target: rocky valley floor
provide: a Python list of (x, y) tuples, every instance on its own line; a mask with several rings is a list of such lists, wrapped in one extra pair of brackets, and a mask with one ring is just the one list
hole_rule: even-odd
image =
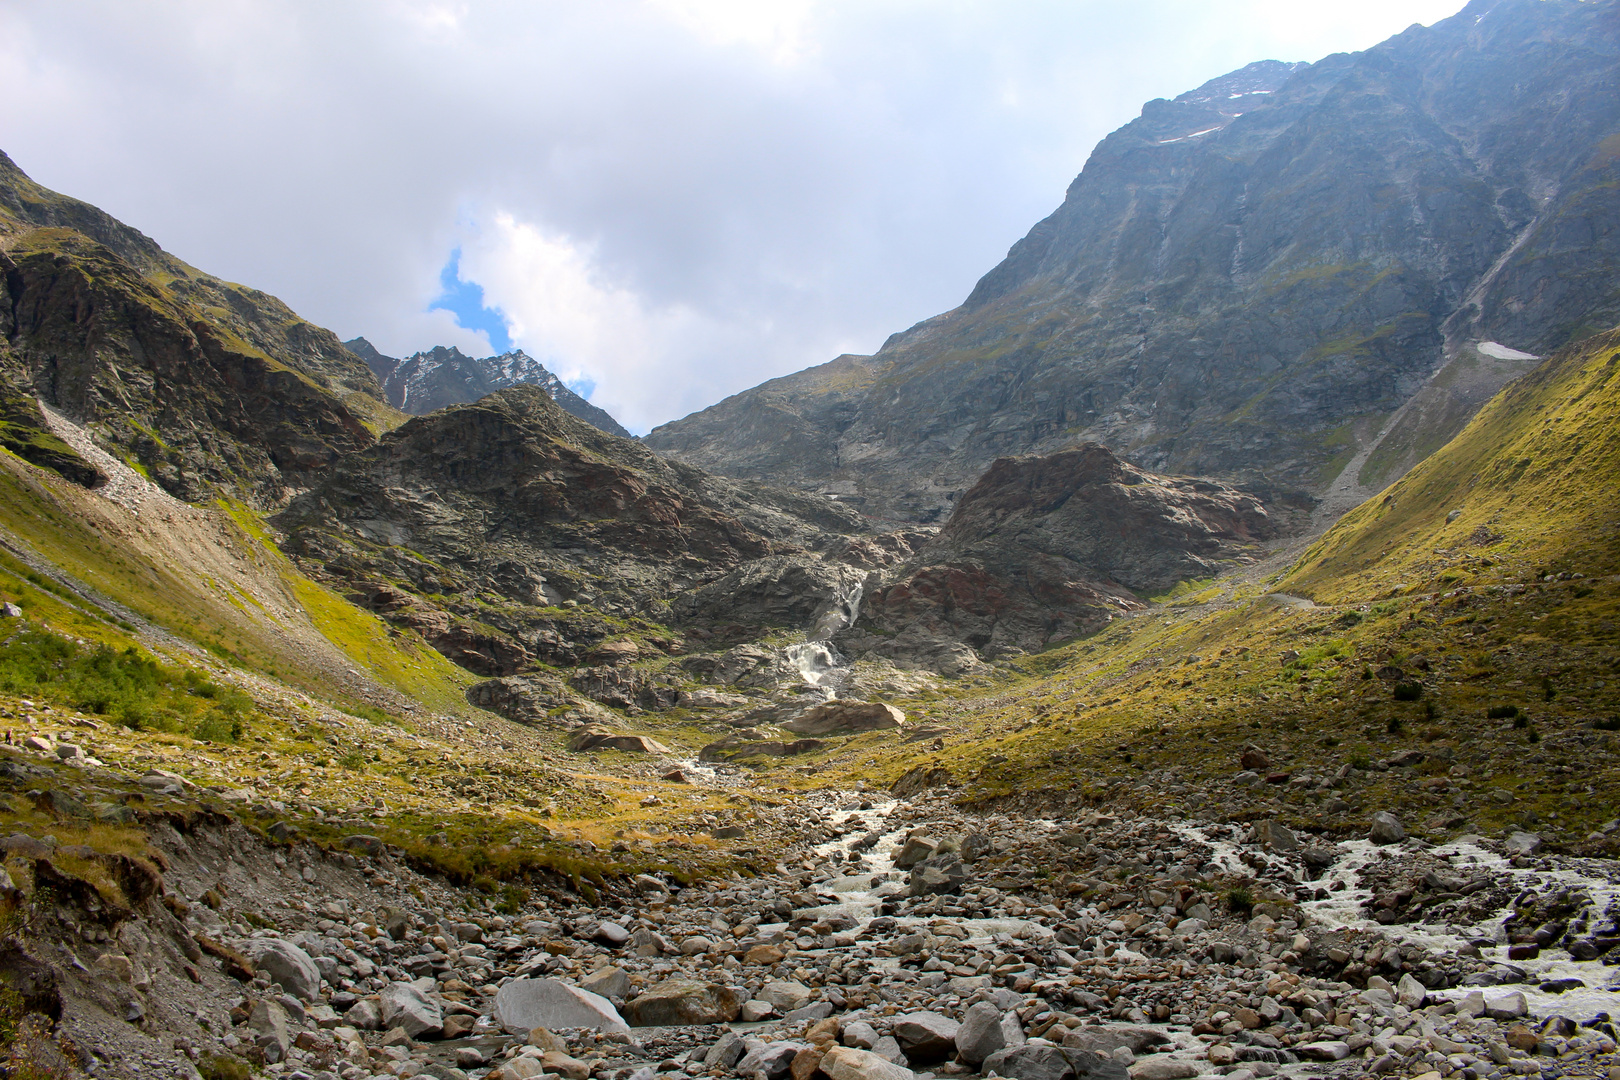
[(106, 1077), (279, 1076), (647, 1079), (658, 1075), (903, 1080), (913, 1075), (1164, 1080), (1197, 1076), (1586, 1076), (1620, 1067), (1610, 1015), (1620, 979), (1606, 962), (1620, 957), (1620, 874), (1614, 861), (1551, 853), (1532, 833), (1428, 842), (1407, 835), (1397, 815), (1375, 813), (1345, 840), (1296, 832), (1275, 820), (1240, 822), (1087, 809), (1047, 817), (967, 812), (941, 795), (854, 791), (767, 795), (741, 774), (685, 785), (743, 813), (681, 841), (694, 855), (647, 859), (633, 828), (603, 851), (562, 824), (554, 841), (582, 861), (531, 867), (526, 886), (453, 885), (429, 862), (350, 821), (329, 829), (272, 801), (230, 803), (231, 789), (187, 777), (188, 761), (102, 763), (65, 749), (88, 717), (33, 712), (29, 745), (5, 751), (9, 933), (0, 966), (21, 995), (5, 1008), (59, 1019), (54, 1034), (25, 1030), (12, 1045), (13, 1061)]

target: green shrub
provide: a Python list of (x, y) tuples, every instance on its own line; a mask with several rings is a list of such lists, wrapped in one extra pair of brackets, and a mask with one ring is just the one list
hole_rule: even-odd
[(1614, 717), (1594, 721), (1592, 725), (1594, 729), (1612, 732), (1616, 731), (1620, 731), (1620, 714)]
[(1423, 688), (1421, 684), (1414, 682), (1397, 683), (1393, 690), (1393, 699), (1402, 702), (1414, 702), (1420, 700), (1423, 694)]
[(1230, 911), (1247, 915), (1252, 909), (1254, 904), (1254, 899), (1247, 889), (1240, 887), (1232, 887), (1225, 895), (1225, 901)]
[(229, 1055), (209, 1055), (197, 1063), (197, 1070), (205, 1080), (250, 1080), (252, 1072), (248, 1064), (240, 1059)]
[(1394, 735), (1401, 734), (1404, 730), (1404, 722), (1400, 716), (1390, 716), (1386, 722), (1386, 733)]
[(1491, 706), (1487, 711), (1487, 719), (1511, 719), (1519, 716), (1521, 711), (1517, 705)]

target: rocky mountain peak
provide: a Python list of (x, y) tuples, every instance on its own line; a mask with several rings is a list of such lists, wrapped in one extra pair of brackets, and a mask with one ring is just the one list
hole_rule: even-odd
[(499, 355), (474, 359), (455, 347), (437, 346), (402, 359), (384, 355), (363, 336), (344, 343), (349, 350), (363, 359), (381, 382), (389, 403), (408, 414), (421, 415), (452, 405), (468, 403), (504, 388), (520, 385), (537, 386), (566, 411), (603, 430), (627, 438), (630, 434), (612, 416), (572, 390), (537, 360), (517, 348)]

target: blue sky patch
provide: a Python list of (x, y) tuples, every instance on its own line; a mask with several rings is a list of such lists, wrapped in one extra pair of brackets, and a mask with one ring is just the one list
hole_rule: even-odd
[(457, 324), (465, 329), (484, 332), (497, 354), (508, 352), (513, 347), (505, 314), (498, 308), (485, 307), (482, 285), (461, 279), (459, 264), (461, 250), (458, 246), (452, 252), (440, 275), (441, 293), (429, 306), (428, 310), (447, 310), (455, 316)]

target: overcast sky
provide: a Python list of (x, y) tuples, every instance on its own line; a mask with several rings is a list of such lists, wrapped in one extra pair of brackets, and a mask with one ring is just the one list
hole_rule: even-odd
[(1463, 0), (0, 0), (0, 145), (36, 181), (99, 205), (205, 271), (269, 291), (344, 338), (363, 336), (400, 356), (435, 344), (492, 352), (466, 307), (480, 285), (495, 326), (637, 432), (844, 351), (874, 352), (887, 335), (959, 303), (1013, 242), (1059, 203), (1093, 145), (1144, 103), (1173, 96), (1256, 59), (1311, 60), (1371, 44), (1458, 11)]

